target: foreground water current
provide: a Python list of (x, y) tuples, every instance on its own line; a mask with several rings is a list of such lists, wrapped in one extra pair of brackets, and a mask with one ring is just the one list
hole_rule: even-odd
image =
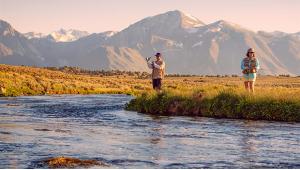
[(133, 97), (124, 95), (60, 95), (58, 96), (39, 96), (8, 98), (0, 98), (0, 168), (48, 168), (42, 162), (46, 159), (58, 156), (65, 156), (83, 159), (94, 159), (108, 164), (110, 168), (300, 168), (300, 123), (293, 123), (220, 119), (193, 117), (170, 117), (152, 116), (124, 110), (124, 106)]

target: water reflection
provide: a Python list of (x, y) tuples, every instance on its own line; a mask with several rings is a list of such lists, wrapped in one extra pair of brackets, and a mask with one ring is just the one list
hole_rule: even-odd
[(130, 100), (131, 96), (117, 95), (62, 95), (58, 96), (48, 96), (5, 98), (0, 98), (0, 164), (2, 168), (44, 168), (40, 162), (50, 157), (61, 156), (67, 156), (79, 158), (98, 159), (108, 164), (113, 168), (300, 168), (300, 123), (294, 123), (251, 121), (201, 118), (155, 116), (142, 114), (123, 110), (124, 104)]
[(255, 133), (256, 127), (255, 129), (256, 122), (254, 121), (244, 121), (244, 122), (241, 128), (245, 129), (240, 133), (244, 133), (240, 135), (241, 139), (240, 140), (241, 152), (239, 161), (249, 167), (251, 167), (251, 164), (248, 163), (257, 162), (256, 157), (257, 147), (255, 143), (257, 143), (258, 142), (256, 138), (255, 137)]

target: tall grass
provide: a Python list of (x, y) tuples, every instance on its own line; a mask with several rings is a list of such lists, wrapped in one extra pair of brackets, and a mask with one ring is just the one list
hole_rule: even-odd
[(172, 90), (168, 89), (158, 94), (153, 92), (149, 93), (143, 93), (131, 101), (126, 107), (127, 110), (131, 110), (146, 113), (162, 115), (201, 116), (207, 117), (240, 119), (263, 120), (286, 121), (293, 121), (300, 122), (300, 94), (299, 90), (277, 89), (258, 89), (255, 95), (244, 91), (243, 89), (221, 88), (212, 90), (209, 86), (209, 88), (203, 88), (191, 89), (188, 91)]
[[(29, 67), (22, 66), (18, 66), (0, 65), (0, 96), (9, 96), (32, 95), (59, 94), (100, 94), (104, 93), (115, 94), (136, 94), (140, 91), (150, 89), (150, 84), (141, 83), (137, 76), (128, 76), (126, 73), (126, 76), (109, 76), (103, 77), (102, 74), (98, 76), (93, 73), (92, 75), (80, 75), (67, 73), (59, 71), (55, 71), (46, 69)], [(146, 80), (141, 79), (142, 82)]]

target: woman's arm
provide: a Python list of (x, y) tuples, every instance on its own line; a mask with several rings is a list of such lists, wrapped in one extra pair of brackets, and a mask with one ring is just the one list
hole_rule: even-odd
[(241, 69), (244, 70), (245, 69), (244, 62), (244, 58), (241, 62)]
[(256, 59), (256, 68), (257, 70), (260, 69), (260, 64), (258, 59)]

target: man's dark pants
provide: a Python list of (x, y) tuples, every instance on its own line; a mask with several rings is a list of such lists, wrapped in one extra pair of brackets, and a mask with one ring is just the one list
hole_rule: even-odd
[(153, 89), (159, 89), (160, 91), (162, 84), (162, 79), (160, 78), (158, 79), (152, 79)]

